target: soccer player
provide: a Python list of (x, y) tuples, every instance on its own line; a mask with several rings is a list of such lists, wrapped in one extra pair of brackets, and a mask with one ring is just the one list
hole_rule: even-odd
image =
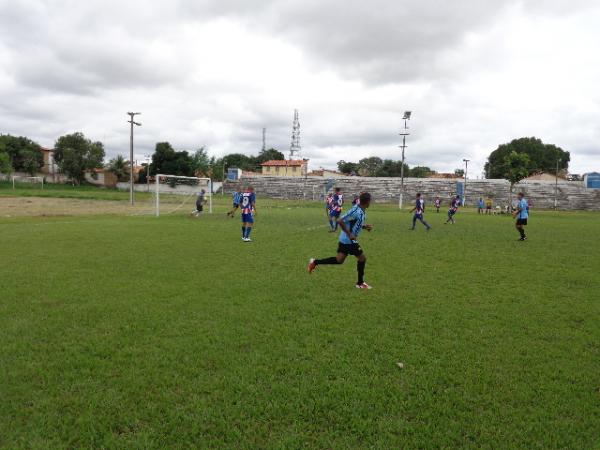
[(450, 223), (454, 224), (455, 223), (454, 216), (458, 210), (460, 206), (461, 202), (460, 197), (461, 196), (457, 195), (451, 200), (451, 206), (449, 210), (448, 211), (448, 218), (445, 224)]
[(202, 189), (201, 190), (198, 194), (196, 200), (196, 209), (192, 212), (191, 216), (199, 217), (203, 211), (203, 207), (205, 199), (205, 191), (206, 190)]
[(484, 213), (484, 209), (485, 205), (484, 201), (482, 197), (480, 197), (478, 203), (478, 215)]
[(233, 199), (233, 207), (231, 210), (227, 212), (227, 216), (233, 218), (236, 210), (238, 209), (240, 204), (242, 195), (240, 191), (236, 191), (232, 193)]
[(431, 227), (423, 218), (425, 209), (425, 203), (422, 198), (421, 193), (417, 193), (416, 198), (415, 206), (410, 212), (414, 212), (412, 227), (409, 229), (415, 231), (416, 224), (417, 219), (425, 226), (427, 231), (429, 231)]
[(486, 208), (485, 214), (487, 215), (491, 215), (492, 213), (492, 209), (493, 203), (491, 198), (489, 197), (488, 197), (485, 202)]
[(256, 208), (255, 206), (256, 198), (253, 187), (249, 186), (244, 193), (241, 194), (240, 204), (242, 215), (242, 240), (245, 242), (251, 242), (250, 236), (254, 222), (254, 218), (256, 213)]
[(325, 204), (326, 216), (329, 222), (330, 230), (330, 231), (334, 229), (334, 225), (331, 216), (331, 207), (333, 200), (333, 195), (332, 193), (328, 193), (325, 199)]
[(330, 225), (331, 227), (330, 232), (334, 232), (337, 231), (338, 225), (338, 220), (341, 214), (343, 203), (343, 195), (341, 191), (341, 188), (337, 187), (333, 196), (330, 206)]
[(517, 219), (515, 226), (520, 235), (519, 241), (524, 241), (528, 239), (525, 233), (524, 226), (526, 226), (528, 222), (529, 208), (528, 202), (524, 197), (524, 193), (520, 192), (518, 195), (518, 201), (517, 205), (516, 210), (512, 215)]
[(439, 196), (436, 196), (436, 197), (434, 201), (434, 205), (436, 209), (436, 212), (439, 213), (441, 205), (441, 200)]
[(371, 195), (365, 192), (360, 194), (359, 203), (354, 206), (342, 217), (338, 219), (338, 223), (342, 230), (340, 234), (337, 255), (329, 258), (321, 259), (311, 258), (308, 265), (308, 272), (312, 273), (318, 265), (338, 265), (343, 264), (348, 255), (354, 255), (357, 259), (357, 269), (358, 279), (356, 284), (356, 288), (361, 289), (372, 289), (364, 280), (364, 274), (367, 257), (364, 254), (362, 249), (356, 239), (363, 228), (370, 232), (374, 226), (365, 223), (366, 219), (366, 209), (370, 206)]

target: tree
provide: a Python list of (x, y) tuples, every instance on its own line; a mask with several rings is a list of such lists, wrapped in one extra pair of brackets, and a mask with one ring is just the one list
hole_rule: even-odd
[(363, 176), (372, 177), (376, 176), (377, 172), (383, 165), (383, 160), (378, 157), (370, 157), (368, 158), (364, 158), (359, 161), (359, 174)]
[(267, 161), (274, 160), (284, 160), (285, 158), (284, 154), (281, 152), (273, 148), (268, 149), (260, 152), (257, 158), (257, 164), (259, 165)]
[(559, 169), (567, 170), (570, 160), (570, 153), (552, 144), (544, 144), (540, 139), (533, 137), (526, 137), (524, 138), (516, 139), (507, 144), (502, 144), (488, 156), (488, 161), (485, 165), (486, 178), (504, 178), (505, 170), (504, 165), (507, 157), (513, 152), (526, 154), (529, 158), (528, 169), (529, 173), (548, 171), (556, 171), (556, 163), (560, 158)]
[(9, 155), (5, 150), (4, 152), (1, 146), (0, 147), (0, 173), (7, 175), (10, 175), (13, 171), (12, 162)]
[(510, 202), (512, 205), (512, 194), (514, 185), (529, 175), (530, 157), (526, 154), (513, 151), (505, 158), (503, 165), (503, 178), (507, 179), (510, 183)]
[(427, 177), (436, 172), (425, 166), (416, 166), (411, 169), (410, 170), (410, 175), (408, 176), (415, 178), (427, 178)]
[(192, 154), (191, 159), (191, 166), (192, 170), (196, 176), (201, 176), (205, 177), (209, 174), (210, 160), (206, 151), (204, 147), (201, 147)]
[(122, 155), (118, 155), (117, 157), (110, 160), (106, 167), (108, 171), (116, 176), (118, 181), (128, 181), (130, 176), (130, 165), (128, 161), (126, 161)]
[[(402, 173), (402, 162), (389, 159), (385, 159), (382, 163), (380, 167), (379, 166), (374, 176), (381, 177), (400, 177)], [(409, 173), (408, 165), (404, 164), (404, 173), (407, 177)]]
[(105, 154), (103, 144), (99, 141), (93, 142), (85, 137), (80, 131), (72, 134), (62, 136), (56, 141), (55, 146), (54, 158), (62, 172), (66, 174), (75, 183), (80, 184), (84, 179), (85, 171), (103, 167), (103, 161)]
[(455, 169), (454, 174), (457, 177), (461, 178), (465, 176), (465, 170), (463, 169)]
[(339, 172), (350, 175), (357, 175), (358, 173), (359, 167), (359, 163), (347, 162), (343, 160), (340, 160), (337, 164), (337, 165)]
[(153, 176), (159, 173), (159, 172), (163, 174), (185, 176), (195, 176), (193, 166), (192, 159), (187, 151), (176, 152), (168, 142), (158, 142), (155, 147), (155, 151), (152, 157), (152, 162), (150, 168), (150, 172)]
[(31, 175), (35, 175), (43, 166), (43, 156), (40, 145), (28, 138), (22, 136), (18, 137), (7, 135), (0, 135), (0, 147), (7, 153), (12, 165), (12, 169), (29, 173)]

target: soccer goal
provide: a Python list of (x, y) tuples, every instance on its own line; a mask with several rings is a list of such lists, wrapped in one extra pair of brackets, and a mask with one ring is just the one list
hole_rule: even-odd
[(39, 184), (40, 184), (42, 189), (44, 189), (44, 178), (42, 177), (37, 177), (33, 176), (29, 177), (25, 176), (12, 176), (12, 186), (14, 190), (16, 188), (16, 184), (20, 183)]
[(208, 202), (208, 212), (212, 214), (212, 180), (208, 178), (189, 177), (161, 174), (155, 175), (155, 214), (157, 217), (163, 214), (172, 214), (183, 210), (184, 207), (195, 209), (195, 203), (198, 196), (203, 188), (205, 192), (205, 203)]

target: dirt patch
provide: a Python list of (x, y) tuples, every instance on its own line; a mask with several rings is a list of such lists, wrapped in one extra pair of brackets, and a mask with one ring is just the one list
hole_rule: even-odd
[(50, 198), (24, 197), (0, 197), (0, 218), (11, 217), (21, 217), (25, 216), (32, 217), (38, 216), (43, 217), (69, 216), (100, 215), (114, 214), (115, 215), (128, 215), (151, 214), (154, 212), (153, 205), (145, 202), (131, 207), (127, 202), (117, 201), (84, 200), (74, 199)]

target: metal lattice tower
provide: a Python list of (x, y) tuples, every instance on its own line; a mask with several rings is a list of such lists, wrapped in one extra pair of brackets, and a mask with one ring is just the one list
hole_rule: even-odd
[(300, 132), (300, 126), (298, 110), (296, 108), (294, 111), (294, 120), (293, 124), (292, 137), (290, 149), (289, 159), (291, 160), (295, 158), (300, 159), (301, 157)]
[(263, 153), (266, 152), (266, 128), (263, 128), (262, 131), (262, 151)]

